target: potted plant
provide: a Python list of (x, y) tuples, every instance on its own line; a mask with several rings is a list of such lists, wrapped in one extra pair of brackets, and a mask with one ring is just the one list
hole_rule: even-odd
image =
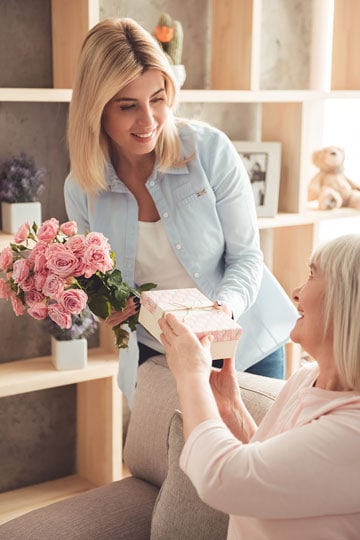
[(183, 50), (183, 29), (181, 24), (178, 20), (173, 20), (169, 14), (163, 13), (160, 17), (154, 31), (154, 36), (167, 56), (171, 65), (175, 77), (178, 82), (180, 87), (182, 86), (186, 78), (186, 73), (184, 65), (181, 63)]
[(59, 370), (80, 369), (86, 367), (87, 363), (87, 338), (94, 334), (98, 327), (98, 324), (94, 316), (88, 307), (87, 307), (78, 315), (72, 315), (72, 324), (70, 329), (62, 329), (52, 320), (48, 316), (44, 321), (45, 330), (51, 335), (51, 357), (54, 367)]
[(0, 196), (2, 215), (2, 230), (11, 234), (15, 234), (23, 222), (27, 221), (30, 225), (34, 222), (41, 222), (41, 204), (39, 201), (39, 197), (44, 188), (44, 177), (47, 171), (43, 168), (36, 168), (35, 163), (33, 158), (22, 152), (19, 156), (12, 157), (4, 162), (0, 168)]

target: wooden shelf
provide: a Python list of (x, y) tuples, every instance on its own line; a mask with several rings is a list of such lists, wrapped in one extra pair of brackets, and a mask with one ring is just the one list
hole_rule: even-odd
[(118, 358), (114, 353), (108, 352), (104, 352), (99, 349), (90, 349), (88, 352), (88, 364), (86, 368), (82, 369), (58, 371), (52, 364), (49, 356), (35, 358), (5, 363), (0, 364), (0, 397), (15, 395), (34, 391), (90, 381), (116, 376), (118, 369)]
[(35, 88), (0, 88), (0, 101), (5, 102), (70, 102), (72, 91), (69, 89), (36, 88)]
[(0, 496), (0, 523), (31, 510), (71, 496), (82, 491), (120, 479), (122, 475), (122, 401), (117, 382), (118, 362), (118, 354), (101, 349), (90, 349), (87, 367), (83, 369), (60, 371), (55, 369), (48, 356), (0, 364), (0, 398), (72, 384), (77, 384), (77, 442), (76, 446), (77, 458), (76, 475), (5, 493)]
[(4, 232), (0, 230), (0, 250), (1, 250), (8, 246), (13, 240), (14, 236), (11, 234), (4, 233)]
[[(342, 90), (326, 92), (307, 90), (261, 90), (257, 91), (245, 90), (210, 90), (197, 89), (193, 90), (180, 90), (180, 103), (272, 103), (303, 103), (314, 100), (335, 99), (360, 99), (360, 91)], [(5, 102), (60, 102), (70, 102), (72, 93), (72, 89), (34, 88), (0, 88), (0, 101)]]
[(73, 475), (52, 481), (42, 483), (0, 494), (0, 524), (4, 523), (31, 511), (65, 499), (86, 491), (97, 486), (77, 475)]
[(328, 210), (324, 211), (320, 210), (308, 210), (301, 214), (295, 213), (279, 213), (273, 218), (258, 218), (258, 225), (260, 230), (273, 229), (285, 227), (292, 227), (318, 223), (322, 221), (329, 220), (349, 218), (360, 218), (360, 212), (350, 208), (342, 208), (340, 209)]

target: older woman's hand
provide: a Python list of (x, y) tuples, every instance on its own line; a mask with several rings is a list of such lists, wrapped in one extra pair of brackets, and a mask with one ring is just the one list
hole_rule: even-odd
[(174, 377), (177, 379), (187, 375), (199, 375), (209, 380), (211, 369), (211, 362), (210, 345), (212, 340), (212, 336), (205, 336), (200, 340), (191, 330), (187, 325), (183, 323), (171, 313), (167, 313), (165, 317), (159, 320), (159, 325), (162, 331), (160, 338), (164, 346), (169, 367), (173, 373)]
[(104, 322), (112, 327), (116, 326), (122, 323), (130, 317), (138, 312), (140, 308), (140, 299), (135, 296), (131, 296), (127, 301), (125, 306), (122, 311), (113, 311), (112, 314), (105, 319)]

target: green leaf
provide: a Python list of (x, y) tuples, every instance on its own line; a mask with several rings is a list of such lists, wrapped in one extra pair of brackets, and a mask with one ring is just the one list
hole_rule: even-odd
[(130, 333), (119, 325), (117, 325), (113, 327), (113, 329), (115, 336), (115, 344), (117, 348), (127, 348), (128, 346)]
[(91, 311), (100, 318), (105, 319), (110, 315), (112, 311), (111, 308), (111, 304), (109, 300), (106, 296), (98, 295), (89, 298), (88, 304)]
[(141, 294), (141, 292), (146, 291), (153, 289), (157, 287), (157, 284), (151, 283), (146, 283), (138, 287), (138, 290)]

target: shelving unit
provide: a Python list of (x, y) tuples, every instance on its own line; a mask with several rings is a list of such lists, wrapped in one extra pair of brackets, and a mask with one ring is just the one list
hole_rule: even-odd
[[(359, 214), (349, 209), (325, 212), (308, 209), (306, 198), (307, 184), (314, 172), (311, 163), (312, 150), (322, 147), (322, 131), (325, 100), (360, 99), (360, 75), (358, 22), (360, 13), (359, 0), (313, 0), (317, 34), (321, 36), (312, 44), (310, 64), (314, 63), (323, 54), (331, 61), (321, 80), (313, 77), (307, 88), (296, 90), (264, 90), (260, 89), (261, 59), (260, 48), (261, 34), (262, 0), (209, 0), (212, 12), (210, 89), (182, 89), (179, 102), (189, 104), (253, 104), (259, 107), (258, 141), (280, 141), (282, 145), (282, 160), (278, 215), (273, 218), (259, 218), (261, 245), (267, 262), (287, 293), (304, 280), (307, 274), (307, 258), (317, 241), (319, 221), (323, 220), (348, 218)], [(117, 356), (112, 350), (109, 334), (102, 330), (101, 349), (90, 353), (91, 358), (88, 369), (74, 372), (55, 372), (47, 357), (0, 364), (0, 397), (31, 391), (76, 383), (78, 395), (78, 466), (76, 475), (37, 486), (32, 486), (0, 495), (0, 522), (26, 511), (120, 477), (121, 455), (121, 401), (116, 382)], [(80, 47), (87, 30), (99, 20), (99, 0), (51, 0), (53, 69), (53, 88), (0, 88), (0, 103), (69, 103), (71, 99), (71, 87), (74, 68)], [(298, 349), (289, 347), (288, 351), (290, 371), (298, 365)], [(0, 250), (10, 242), (11, 236), (0, 233)], [(321, 35), (329, 37), (329, 21), (333, 21), (330, 34), (330, 42), (322, 40)], [(323, 83), (330, 80), (332, 88)]]
[(89, 353), (88, 365), (85, 369), (65, 371), (56, 371), (48, 356), (0, 364), (0, 398), (72, 384), (76, 384), (77, 390), (77, 471), (75, 475), (0, 494), (0, 524), (31, 510), (71, 496), (86, 490), (121, 478), (122, 435), (121, 433), (122, 417), (121, 397), (116, 378), (118, 367), (117, 354), (93, 348)]

